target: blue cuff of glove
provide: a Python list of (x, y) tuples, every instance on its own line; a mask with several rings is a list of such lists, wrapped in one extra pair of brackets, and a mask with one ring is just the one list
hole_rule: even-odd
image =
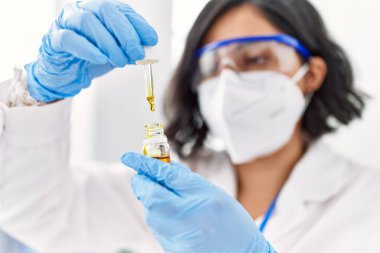
[(30, 96), (34, 98), (36, 100), (40, 102), (44, 102), (47, 103), (52, 102), (66, 97), (68, 97), (63, 94), (51, 90), (41, 84), (34, 74), (35, 72), (36, 62), (25, 65), (25, 69), (27, 73), (27, 85)]

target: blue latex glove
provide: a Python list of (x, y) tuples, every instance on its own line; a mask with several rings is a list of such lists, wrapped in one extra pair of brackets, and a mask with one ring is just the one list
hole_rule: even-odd
[(48, 102), (74, 96), (84, 88), (88, 87), (93, 79), (110, 71), (116, 67), (123, 67), (128, 64), (132, 64), (144, 58), (144, 51), (143, 46), (154, 46), (158, 43), (157, 33), (144, 19), (125, 3), (113, 0), (95, 0), (91, 1), (80, 1), (66, 6), (43, 39), (39, 54), (38, 60), (25, 66), (27, 73), (28, 90), (32, 97), (39, 101)]
[(222, 190), (180, 164), (175, 162), (169, 164), (137, 154), (127, 153), (122, 158), (122, 162), (138, 172), (133, 178), (131, 183), (135, 194), (145, 207), (146, 220), (156, 238), (167, 253), (189, 253), (193, 252), (200, 253), (262, 253), (275, 252), (259, 231), (256, 225), (244, 208), (237, 201)]

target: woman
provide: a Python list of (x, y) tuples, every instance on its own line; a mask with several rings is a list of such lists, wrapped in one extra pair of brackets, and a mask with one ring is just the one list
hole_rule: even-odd
[[(167, 164), (135, 154), (126, 154), (122, 159), (123, 163), (137, 171), (137, 176), (125, 167), (100, 165), (68, 169), (68, 140), (70, 100), (64, 98), (72, 97), (90, 84), (92, 79), (118, 67), (133, 63), (143, 57), (142, 46), (152, 46), (158, 41), (154, 30), (127, 5), (113, 1), (80, 2), (66, 7), (43, 41), (38, 60), (26, 66), (26, 80), (17, 72), (13, 82), (4, 83), (2, 87), (13, 87), (3, 100), (9, 106), (2, 106), (6, 116), (5, 129), (0, 143), (2, 176), (0, 222), (6, 231), (38, 249), (56, 252), (109, 250), (146, 245), (147, 252), (161, 252), (149, 229), (166, 252), (276, 252), (360, 252), (378, 252), (380, 245), (376, 239), (380, 217), (378, 195), (377, 172), (354, 163), (332, 151), (319, 140), (324, 134), (334, 131), (338, 124), (347, 124), (361, 115), (364, 105), (362, 95), (354, 89), (351, 66), (343, 50), (329, 37), (318, 13), (306, 0), (212, 0), (204, 9), (190, 32), (183, 57), (173, 79), (168, 110), (169, 125), (167, 132), (173, 148), (192, 171), (177, 163)], [(215, 143), (222, 141), (224, 151), (215, 151)], [(134, 194), (143, 203), (144, 209), (136, 202)], [(28, 99), (11, 90), (21, 90)], [(132, 191), (127, 183), (132, 178)], [(27, 107), (28, 103), (39, 107)]]

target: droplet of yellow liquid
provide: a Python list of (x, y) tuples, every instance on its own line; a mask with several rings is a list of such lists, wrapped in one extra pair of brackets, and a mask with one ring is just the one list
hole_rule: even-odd
[(151, 97), (147, 97), (147, 99), (150, 105), (150, 109), (153, 113), (154, 112), (156, 108), (155, 103), (155, 97), (153, 96)]

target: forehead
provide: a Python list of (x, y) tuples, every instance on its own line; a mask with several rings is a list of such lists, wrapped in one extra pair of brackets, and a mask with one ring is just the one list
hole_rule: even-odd
[(281, 31), (268, 21), (260, 11), (259, 9), (251, 4), (242, 4), (230, 10), (220, 17), (213, 25), (206, 36), (205, 40), (203, 44), (207, 44), (218, 41), (223, 40), (239, 37), (247, 36), (264, 35), (271, 35), (281, 33)]

